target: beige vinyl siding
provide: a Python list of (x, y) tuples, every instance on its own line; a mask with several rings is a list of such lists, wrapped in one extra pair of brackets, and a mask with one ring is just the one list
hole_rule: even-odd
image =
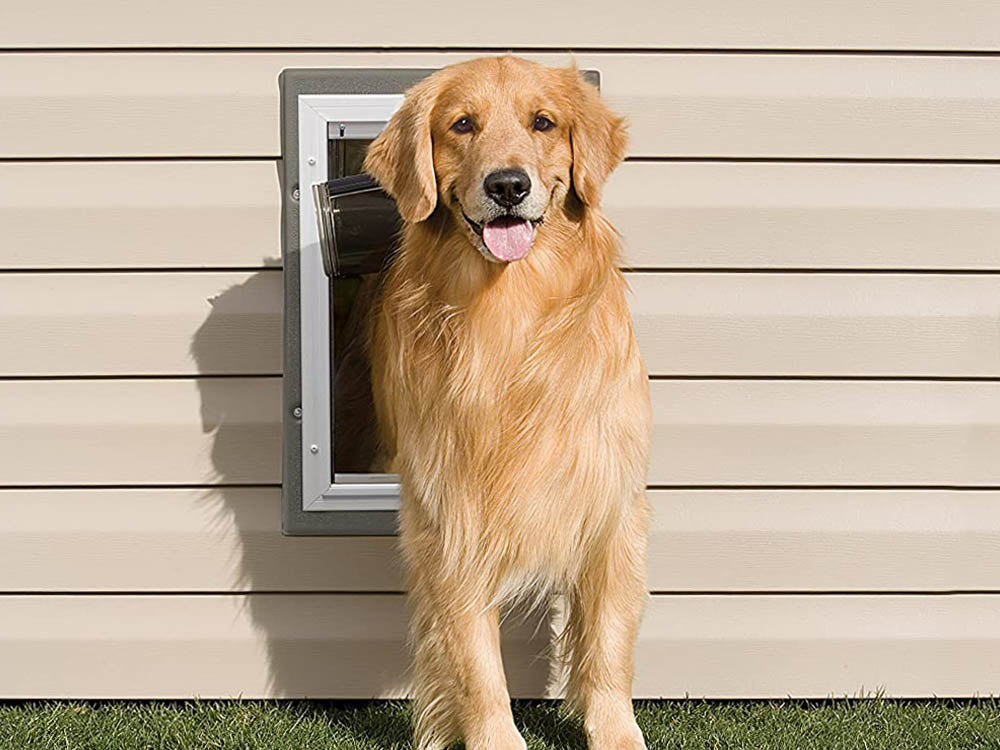
[[(1000, 277), (964, 274), (888, 274), (628, 273), (632, 312), (640, 345), (651, 375), (997, 376), (1000, 372)], [(0, 275), (0, 309), (5, 317), (5, 336), (19, 356), (0, 361), (0, 376), (281, 374), (282, 277), (276, 269), (254, 273), (53, 273)]]
[[(0, 491), (0, 592), (370, 592), (400, 592), (404, 588), (394, 537), (283, 537), (278, 527), (280, 488), (228, 486), (211, 488), (27, 489)], [(994, 591), (1000, 574), (1000, 492), (969, 490), (684, 490), (648, 490), (653, 511), (648, 580), (651, 592), (685, 592)]]
[(1000, 277), (992, 275), (908, 274), (640, 273), (627, 276), (633, 292), (631, 307), (637, 335), (651, 375), (769, 376), (1000, 376)]
[[(787, 157), (984, 159), (1000, 157), (1000, 56), (824, 55), (586, 53), (573, 56), (580, 67), (600, 70), (604, 95), (612, 106), (629, 116), (632, 157)], [(477, 56), (473, 53), (176, 53), (0, 54), (0, 105), (6, 112), (0, 123), (0, 157), (277, 156), (280, 150), (278, 74), (285, 67), (436, 67)], [(567, 54), (529, 54), (525, 56), (549, 64), (568, 64)]]
[(49, 380), (0, 380), (0, 474), (6, 484), (20, 486), (210, 484), (274, 484), (280, 482), (281, 452), (281, 378), (248, 378)]
[(211, 161), (189, 162), (140, 161), (0, 162), (0, 269), (192, 268), (280, 266), (280, 196), (277, 161)]
[(1000, 171), (993, 165), (948, 163), (693, 161), (689, 162), (628, 162), (613, 174), (604, 197), (605, 208), (625, 237), (626, 263), (634, 267), (850, 269), (1000, 269)]
[[(741, 2), (582, 4), (569, 25), (558, 7), (532, 5), (533, 24), (508, 13), (495, 24), (474, 23), (451, 4), (383, 3), (350, 15), (318, 1), (151, 5), (101, 0), (86, 8), (59, 0), (55, 8), (21, 3), (0, 16), (0, 383), (0, 697), (387, 696), (405, 691), (403, 588), (394, 538), (293, 538), (280, 535), (281, 315), (278, 73), (287, 66), (433, 67), (511, 46), (540, 61), (599, 69), (606, 98), (632, 123), (630, 157), (609, 182), (604, 206), (624, 237), (637, 333), (651, 371), (656, 429), (648, 495), (654, 510), (649, 566), (650, 605), (638, 647), (637, 696), (822, 697), (882, 688), (889, 696), (997, 693), (1000, 406), (1000, 57), (969, 52), (1000, 50), (1000, 6), (991, 2)], [(516, 695), (546, 695), (545, 634), (531, 624), (509, 632), (505, 655)]]
[(801, 380), (702, 380), (654, 381), (651, 386), (654, 420), (650, 482), (654, 484), (727, 485), (911, 485), (1000, 486), (1000, 382)]
[[(397, 595), (254, 594), (219, 596), (27, 596), (7, 596), (0, 628), (0, 661), (5, 665), (0, 697), (115, 697), (124, 694), (139, 697), (188, 697), (196, 680), (203, 695), (360, 698), (401, 695), (405, 690), (404, 599)], [(898, 696), (940, 696), (995, 693), (1000, 665), (1000, 611), (993, 596), (832, 595), (828, 596), (652, 596), (639, 634), (634, 692), (639, 698), (712, 694), (721, 697), (761, 697), (791, 694), (820, 698), (871, 693), (877, 684)], [(546, 643), (552, 623), (511, 619), (503, 653), (513, 695), (535, 696), (548, 694), (547, 664), (536, 656)]]
[(634, 0), (623, 5), (596, 0), (575, 1), (570, 14), (562, 4), (515, 0), (486, 22), (466, 5), (452, 0), (434, 0), (422, 4), (417, 12), (407, 0), (384, 0), (360, 12), (316, 0), (298, 0), (292, 7), (262, 0), (203, 3), (187, 0), (168, 5), (124, 0), (101, 0), (82, 7), (69, 5), (54, 14), (48, 5), (25, 4), (6, 8), (0, 34), (0, 47), (16, 48), (33, 47), (409, 47), (470, 46), (505, 50), (514, 47), (762, 48), (1000, 50), (1000, 10), (990, 0), (961, 0), (944, 4), (930, 0), (850, 0), (831, 3), (820, 0), (769, 0), (749, 4), (740, 0), (682, 1)]
[(64, 273), (0, 274), (0, 308), (7, 320), (7, 334), (20, 356), (0, 363), (0, 375), (148, 375), (243, 374), (280, 375), (282, 366), (282, 275), (279, 268), (255, 273), (186, 272), (170, 273)]
[[(1000, 172), (993, 165), (943, 164), (716, 162), (631, 162), (624, 163), (612, 176), (604, 196), (605, 209), (625, 238), (625, 264), (638, 268), (871, 268), (1000, 269)], [(0, 162), (0, 269), (251, 268), (280, 266), (280, 198), (276, 161), (158, 161)]]
[[(911, 485), (1000, 486), (1000, 382), (828, 380), (665, 379), (651, 382), (654, 423), (650, 483), (654, 485)], [(16, 380), (0, 381), (0, 474), (8, 484), (23, 486), (80, 485), (261, 484), (280, 483), (281, 381), (274, 377), (229, 378)]]

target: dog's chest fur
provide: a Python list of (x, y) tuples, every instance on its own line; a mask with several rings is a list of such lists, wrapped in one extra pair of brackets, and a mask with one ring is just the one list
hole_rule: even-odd
[[(620, 274), (614, 270), (585, 295), (554, 298), (510, 274), (511, 289), (496, 283), (463, 307), (447, 304), (431, 291), (400, 274), (388, 282), (375, 339), (385, 354), (373, 373), (377, 407), (395, 450), (391, 468), (403, 476), (404, 502), (433, 524), (461, 524), (475, 536), (494, 528), (513, 541), (509, 551), (525, 559), (579, 544), (597, 534), (643, 491), (650, 417), (646, 374), (633, 338)], [(552, 567), (552, 560), (520, 560), (527, 567)], [(552, 539), (556, 528), (567, 538)]]

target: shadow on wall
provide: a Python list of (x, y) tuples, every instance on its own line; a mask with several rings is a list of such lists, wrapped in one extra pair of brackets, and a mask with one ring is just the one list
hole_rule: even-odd
[[(286, 537), (281, 534), (280, 487), (246, 485), (275, 481), (280, 474), (280, 427), (269, 419), (249, 420), (239, 415), (261, 412), (260, 406), (246, 403), (264, 391), (280, 401), (280, 376), (261, 378), (199, 378), (198, 383), (203, 430), (213, 435), (212, 456), (218, 487), (207, 491), (204, 500), (215, 517), (220, 536), (238, 538), (233, 554), (231, 590), (251, 592), (246, 598), (249, 617), (265, 641), (269, 669), (266, 679), (256, 685), (233, 685), (232, 694), (248, 696), (358, 698), (403, 695), (406, 691), (405, 607), (394, 537)], [(264, 327), (244, 311), (281, 308), (281, 272), (265, 269), (212, 298), (210, 313), (195, 335), (190, 348), (200, 374), (232, 371), (230, 337), (254, 337)], [(545, 696), (551, 675), (544, 654), (552, 625), (547, 615), (527, 619), (510, 617), (506, 633), (505, 659), (512, 694), (527, 697)], [(234, 329), (234, 320), (242, 321), (247, 330)], [(276, 346), (269, 335), (262, 346)]]

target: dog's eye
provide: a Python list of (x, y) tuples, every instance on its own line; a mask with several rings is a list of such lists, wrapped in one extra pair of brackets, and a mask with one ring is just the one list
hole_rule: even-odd
[(533, 130), (543, 132), (551, 129), (556, 126), (549, 118), (543, 115), (536, 115), (533, 124)]
[(471, 118), (464, 116), (451, 125), (451, 130), (457, 133), (468, 133), (472, 131), (474, 126)]

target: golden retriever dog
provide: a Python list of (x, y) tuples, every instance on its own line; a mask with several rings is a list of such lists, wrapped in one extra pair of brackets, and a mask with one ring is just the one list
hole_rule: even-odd
[(646, 747), (632, 711), (633, 649), (646, 595), (645, 560), (648, 509), (644, 494), (651, 420), (647, 374), (633, 335), (620, 261), (619, 236), (600, 211), (602, 185), (627, 152), (626, 127), (575, 69), (552, 69), (510, 56), (480, 59), (443, 68), (409, 90), (401, 107), (369, 149), (364, 167), (395, 199), (404, 222), (400, 251), (385, 276), (371, 326), (372, 388), (386, 468), (401, 475), (400, 542), (408, 574), (414, 655), (415, 743), (420, 750), (438, 750), (461, 738), (470, 750), (525, 749), (513, 719), (500, 655), (499, 611), (511, 601), (556, 592), (565, 594), (570, 706), (581, 710), (590, 750), (637, 750)]

